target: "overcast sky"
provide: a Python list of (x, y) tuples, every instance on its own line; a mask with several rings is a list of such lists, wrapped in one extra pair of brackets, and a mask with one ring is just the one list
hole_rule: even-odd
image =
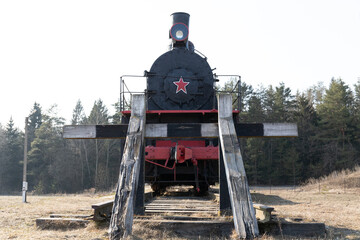
[[(194, 44), (196, 49), (205, 54), (211, 67), (216, 68), (216, 74), (237, 74), (242, 76), (243, 81), (256, 87), (260, 85), (277, 85), (281, 82), (292, 89), (293, 93), (304, 90), (319, 82), (323, 82), (327, 87), (332, 77), (340, 77), (350, 86), (356, 83), (360, 75), (360, 1), (336, 0), (230, 1), (168, 1), (88, 1), (49, 1), (0, 1), (0, 122), (4, 127), (12, 115), (17, 127), (24, 129), (24, 119), (29, 114), (34, 102), (38, 102), (44, 111), (54, 104), (58, 105), (59, 116), (65, 117), (69, 124), (73, 109), (78, 99), (82, 101), (87, 115), (91, 110), (94, 101), (101, 98), (112, 113), (112, 105), (119, 99), (119, 76), (126, 74), (137, 74), (142, 75), (144, 70), (149, 70), (154, 60), (169, 48), (168, 30), (171, 26), (171, 12), (184, 11), (190, 14), (189, 38)], [(144, 90), (145, 79), (128, 79), (128, 85), (133, 90)]]

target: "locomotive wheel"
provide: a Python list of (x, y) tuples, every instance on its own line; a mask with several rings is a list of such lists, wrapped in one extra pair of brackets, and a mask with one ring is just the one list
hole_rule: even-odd
[(151, 187), (154, 193), (154, 196), (159, 196), (164, 194), (166, 190), (166, 187), (161, 185), (162, 184), (156, 183), (154, 184), (152, 184)]
[(209, 186), (205, 183), (200, 183), (199, 186), (199, 190), (198, 192), (195, 185), (194, 187), (194, 191), (196, 196), (204, 196), (208, 194), (208, 192)]

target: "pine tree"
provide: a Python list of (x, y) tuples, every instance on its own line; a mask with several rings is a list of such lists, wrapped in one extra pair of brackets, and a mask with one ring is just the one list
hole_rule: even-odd
[(40, 104), (39, 104), (35, 102), (32, 110), (31, 111), (30, 115), (28, 116), (29, 120), (28, 133), (28, 139), (29, 145), (35, 137), (35, 130), (39, 128), (41, 126), (42, 122), (42, 110)]
[(61, 130), (64, 123), (63, 118), (57, 116), (56, 106), (52, 106), (46, 115), (42, 115), (42, 122), (39, 128), (35, 130), (35, 137), (31, 144), (31, 149), (29, 152), (29, 174), (31, 177), (30, 186), (36, 193), (73, 192), (79, 191), (81, 188), (81, 170), (77, 163), (73, 160), (66, 142), (62, 137), (62, 132)]
[(86, 120), (86, 116), (84, 112), (84, 109), (80, 100), (81, 99), (79, 99), (76, 104), (75, 109), (74, 107), (71, 123), (73, 125), (75, 125), (84, 123)]
[[(108, 180), (108, 170), (107, 168), (109, 159), (107, 154), (110, 150), (109, 144), (109, 140), (102, 140), (94, 139), (94, 146), (92, 149), (96, 151), (91, 156), (95, 156), (94, 163), (95, 170), (94, 175), (94, 186), (97, 188), (101, 188), (105, 187)], [(94, 103), (93, 107), (88, 119), (88, 124), (109, 124), (109, 118), (108, 111), (106, 107), (103, 103), (101, 99), (100, 99)], [(106, 159), (106, 162), (100, 162), (100, 159)], [(103, 166), (99, 166), (100, 163)], [(100, 168), (103, 171), (99, 171)]]
[(315, 136), (317, 132), (318, 128), (318, 118), (311, 95), (303, 93), (302, 94), (298, 93), (296, 97), (296, 106), (295, 119), (297, 123), (298, 129), (298, 137), (295, 139), (297, 152), (299, 153), (299, 158), (303, 164), (303, 167), (301, 173), (301, 180), (304, 181), (308, 178), (313, 177), (318, 177), (321, 170), (320, 154), (319, 147), (318, 149), (319, 143)]
[(1, 177), (0, 183), (1, 181), (3, 191), (10, 192), (16, 191), (20, 191), (21, 187), (22, 167), (21, 163), (23, 158), (23, 137), (19, 130), (14, 127), (14, 123), (11, 117), (3, 134), (4, 138), (2, 153), (1, 165), (2, 171), (0, 179)]
[(354, 133), (354, 109), (353, 107), (354, 99), (351, 89), (340, 79), (336, 79), (332, 78), (329, 89), (327, 89), (324, 98), (323, 103), (318, 105), (318, 111), (320, 119), (320, 131), (317, 136), (323, 148), (322, 160), (327, 173), (334, 171), (336, 169), (351, 168), (354, 164), (356, 154), (352, 145), (354, 138), (353, 131)]
[[(265, 142), (265, 148), (268, 155), (265, 160), (268, 171), (269, 178), (269, 182), (277, 184), (286, 184), (293, 183), (294, 179), (298, 179), (300, 164), (299, 159), (296, 151), (294, 150), (295, 146), (291, 139), (267, 139)], [(285, 87), (284, 83), (280, 83), (280, 85), (274, 89), (271, 85), (265, 90), (264, 99), (264, 105), (266, 118), (266, 122), (294, 122), (295, 104), (294, 97), (291, 93), (290, 88)]]
[[(81, 170), (81, 186), (82, 190), (85, 187), (89, 188), (90, 186), (89, 185), (85, 186), (86, 185), (84, 184), (89, 182), (91, 178), (91, 174), (89, 162), (87, 149), (86, 144), (86, 140), (80, 139), (76, 139), (72, 140), (67, 140), (68, 145), (67, 145), (69, 149), (68, 150), (72, 155), (73, 161), (77, 163), (80, 166)], [(73, 111), (73, 113), (71, 123), (73, 125), (83, 124), (87, 122), (87, 120), (86, 116), (84, 112), (84, 109), (80, 100), (78, 100)]]
[(122, 115), (120, 111), (120, 104), (121, 103), (117, 102), (114, 104), (113, 105), (115, 109), (115, 113), (112, 117), (112, 123), (115, 124), (121, 124), (122, 122)]
[[(357, 150), (357, 152), (360, 152), (360, 78), (358, 81), (354, 86), (355, 91), (353, 92), (355, 93), (354, 100), (354, 124), (355, 128), (353, 133), (354, 137), (353, 142), (354, 146)], [(357, 156), (356, 164), (360, 165), (360, 155), (358, 158)]]
[[(246, 139), (242, 139), (244, 149), (243, 153), (247, 176), (249, 182), (256, 185), (262, 183), (262, 179), (265, 174), (264, 170), (268, 168), (263, 166), (265, 161), (264, 143), (264, 139), (260, 138), (248, 138)], [(242, 121), (252, 123), (259, 123), (264, 122), (265, 118), (265, 114), (261, 98), (262, 91), (254, 91), (249, 98), (247, 105), (248, 107), (246, 112), (242, 112)]]
[[(240, 96), (237, 94), (239, 93), (238, 86), (239, 82), (236, 78), (232, 78), (224, 84), (224, 87), (220, 88), (220, 91), (229, 93), (232, 95), (233, 101), (233, 109), (235, 109), (241, 111), (246, 110), (248, 101), (253, 91), (253, 90), (252, 86), (245, 83), (246, 82), (241, 82), (240, 89)], [(238, 101), (240, 97), (240, 108), (239, 110)]]
[(291, 93), (290, 88), (285, 87), (284, 83), (280, 83), (279, 87), (274, 88), (270, 85), (268, 89), (266, 90), (264, 98), (264, 103), (266, 111), (266, 115), (267, 121), (274, 122), (288, 122), (293, 120), (293, 116), (295, 105), (294, 97)]
[[(0, 123), (0, 166), (4, 166), (5, 165), (7, 161), (7, 157), (5, 153), (6, 145), (6, 140), (5, 131)], [(5, 181), (6, 181), (4, 175), (5, 177), (6, 169), (3, 167), (1, 167), (0, 170), (0, 194), (2, 194), (6, 192)]]

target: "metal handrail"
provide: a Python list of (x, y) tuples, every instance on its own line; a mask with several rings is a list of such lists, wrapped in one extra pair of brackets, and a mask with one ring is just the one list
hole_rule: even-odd
[[(227, 75), (229, 74), (224, 75), (220, 75), (214, 74), (214, 78), (216, 79), (218, 77), (234, 77), (238, 79), (238, 80), (234, 87), (231, 91), (215, 91), (218, 93), (237, 93), (237, 98), (233, 101), (232, 105), (233, 104), (236, 102), (237, 102), (237, 105), (238, 109), (237, 110), (241, 111), (241, 77), (240, 75)], [(237, 89), (237, 92), (234, 91)]]
[[(124, 80), (124, 78), (131, 77), (146, 77), (143, 75), (122, 75), (120, 78), (120, 92), (119, 107), (120, 111), (124, 111), (125, 109), (125, 104), (128, 105), (129, 105), (126, 100), (125, 95), (126, 94), (130, 94), (130, 96), (135, 93), (145, 93), (143, 92), (131, 92), (126, 84)], [(126, 87), (126, 92), (125, 90)]]

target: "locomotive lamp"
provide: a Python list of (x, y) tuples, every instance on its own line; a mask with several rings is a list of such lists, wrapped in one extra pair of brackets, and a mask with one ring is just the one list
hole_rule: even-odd
[(187, 40), (189, 31), (188, 32), (188, 28), (185, 24), (181, 23), (177, 23), (173, 25), (170, 31), (170, 35), (173, 40), (176, 41), (183, 41)]

